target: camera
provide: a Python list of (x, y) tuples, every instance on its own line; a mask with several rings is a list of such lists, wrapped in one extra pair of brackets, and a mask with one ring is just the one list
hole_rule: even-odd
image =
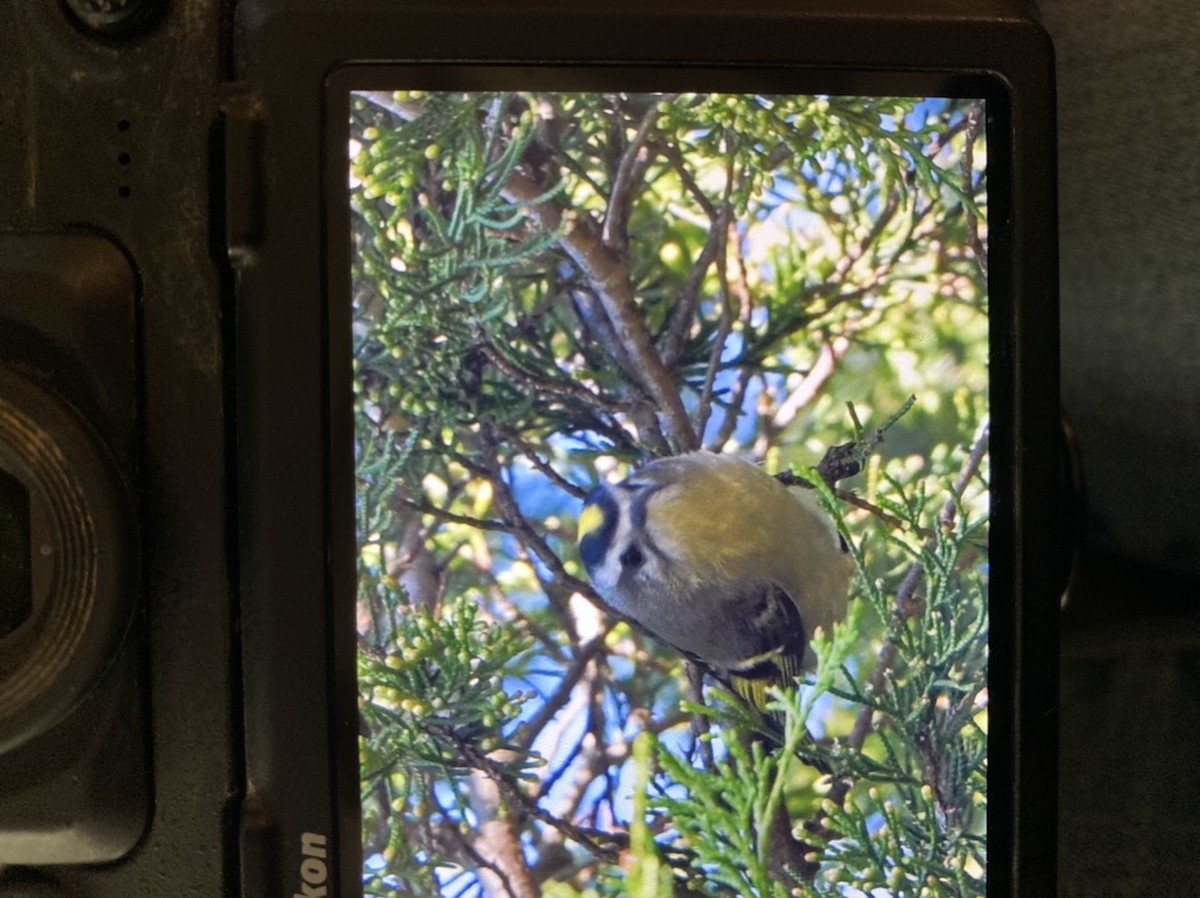
[[(1053, 890), (1054, 815), (1036, 802), (1053, 791), (1055, 629), (1061, 552), (1052, 51), (1030, 8), (1015, 0), (969, 14), (938, 0), (897, 11), (880, 4), (422, 4), (246, 0), (211, 10), (146, 0), (116, 6), (19, 4), (0, 13), (7, 81), (0, 172), (0, 857), (0, 893), (22, 895), (572, 894), (646, 875), (671, 888), (730, 869), (799, 887), (819, 876), (904, 894), (928, 882), (994, 895)], [(587, 496), (631, 493), (654, 460), (702, 450), (747, 457), (829, 524), (825, 556), (781, 542), (745, 571), (747, 605), (721, 604), (729, 629), (701, 619), (643, 619), (579, 557)], [(737, 541), (719, 497), (689, 517), (704, 548), (674, 556), (662, 484), (597, 533), (634, 542), (621, 564), (690, 583), (715, 608), (706, 560)], [(790, 553), (844, 567), (835, 615), (815, 628), (811, 599), (757, 578)], [(726, 863), (721, 814), (787, 792), (752, 829), (764, 845)], [(712, 654), (725, 628), (767, 640), (778, 617), (795, 660), (779, 661), (772, 642), (736, 664)], [(778, 786), (680, 803), (758, 767)], [(769, 521), (753, 546), (785, 538)]]

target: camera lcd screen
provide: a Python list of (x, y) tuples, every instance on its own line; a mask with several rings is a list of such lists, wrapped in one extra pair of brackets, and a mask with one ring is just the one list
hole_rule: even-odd
[[(335, 272), (332, 313), (352, 339), (353, 384), (357, 535), (356, 607), (364, 891), (369, 895), (775, 895), (985, 894), (987, 874), (990, 450), (989, 364), (997, 335), (989, 290), (988, 122), (996, 103), (985, 89), (898, 96), (788, 88), (787, 79), (698, 73), (607, 72), (602, 83), (558, 70), (430, 68), (343, 75), (330, 103), (332, 127), (347, 127), (346, 155), (329, 163), (342, 180), (349, 271)], [(741, 460), (723, 468), (696, 462), (696, 451)]]

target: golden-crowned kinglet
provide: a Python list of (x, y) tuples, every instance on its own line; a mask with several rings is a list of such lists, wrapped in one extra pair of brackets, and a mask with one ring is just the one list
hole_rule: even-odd
[(653, 462), (616, 484), (599, 486), (588, 497), (579, 519), (579, 552), (599, 596), (617, 613), (710, 670), (760, 711), (765, 709), (768, 686), (792, 686), (795, 678), (816, 660), (808, 646), (809, 635), (819, 626), (827, 635), (846, 610), (852, 565), (834, 525), (818, 505), (811, 490), (787, 487), (758, 467), (733, 456), (696, 452)]

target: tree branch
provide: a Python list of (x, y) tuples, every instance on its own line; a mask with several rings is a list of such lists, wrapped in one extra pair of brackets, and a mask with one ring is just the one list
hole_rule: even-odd
[[(555, 828), (597, 856), (612, 858), (618, 854), (625, 842), (625, 834), (589, 831), (570, 822), (557, 817), (539, 806), (536, 801), (521, 790), (500, 763), (476, 751), (473, 746), (457, 738), (453, 731), (446, 731), (443, 735), (455, 741), (458, 752), (465, 762), (492, 781), (501, 794), (531, 816)], [(596, 840), (604, 840), (604, 845)]]
[(581, 646), (560, 680), (553, 694), (543, 702), (537, 713), (528, 721), (522, 724), (514, 743), (527, 750), (540, 731), (566, 704), (572, 692), (583, 676), (588, 666), (604, 648), (608, 629), (602, 634)]
[[(652, 99), (650, 108), (643, 115), (636, 132), (623, 154), (612, 187), (600, 238), (608, 248), (624, 251), (629, 236), (625, 233), (635, 180), (632, 176), (639, 157), (646, 150), (648, 137), (655, 125), (659, 114), (658, 103)], [(661, 99), (668, 102), (673, 99), (673, 95), (666, 95)]]
[[(974, 147), (981, 124), (981, 110), (977, 104), (971, 110), (966, 117), (965, 142), (962, 155), (961, 168), (963, 179), (963, 189), (969, 196), (974, 194), (973, 174), (974, 168)], [(967, 242), (970, 247), (977, 267), (985, 282), (988, 275), (988, 263), (987, 250), (979, 234), (978, 219), (971, 207), (964, 203), (967, 229)]]
[[(483, 864), (479, 872), (479, 879), (491, 896), (498, 896), (502, 891), (511, 898), (538, 898), (540, 892), (525, 859), (518, 832), (512, 814), (504, 812), (501, 807), (503, 788), (493, 773), (478, 767), (471, 777), (471, 804), (478, 820), (471, 846)], [(465, 749), (460, 745), (460, 754)]]
[(803, 376), (799, 385), (790, 391), (786, 399), (778, 405), (768, 421), (756, 444), (755, 453), (761, 457), (783, 430), (791, 424), (799, 413), (819, 396), (822, 387), (835, 372), (840, 361), (850, 347), (850, 338), (845, 334), (823, 341), (814, 363)]
[(628, 352), (632, 370), (628, 372), (655, 403), (668, 433), (681, 451), (699, 448), (698, 440), (686, 413), (677, 387), (653, 344), (649, 331), (635, 301), (628, 263), (621, 260), (599, 239), (593, 219), (585, 213), (565, 210), (530, 178), (513, 173), (501, 192), (509, 201), (526, 209), (546, 231), (558, 234), (559, 245), (576, 264), (599, 298), (619, 340)]
[(479, 347), (488, 358), (501, 372), (525, 386), (551, 397), (570, 398), (608, 412), (628, 412), (631, 408), (626, 404), (614, 403), (595, 393), (577, 382), (554, 377), (548, 377), (523, 367), (510, 359), (497, 347), (487, 339), (481, 339)]
[[(715, 379), (728, 337), (733, 327), (733, 315), (731, 309), (731, 291), (727, 271), (727, 250), (730, 235), (736, 242), (736, 231), (733, 223), (728, 223), (725, 228), (727, 235), (721, 242), (718, 257), (718, 267), (720, 288), (720, 310), (717, 331), (713, 339), (698, 408), (696, 430), (702, 436), (705, 431), (711, 412)], [(728, 191), (722, 209), (729, 209)]]
[(728, 176), (720, 211), (700, 188), (691, 172), (687, 168), (677, 147), (667, 144), (663, 149), (691, 195), (703, 209), (710, 222), (705, 244), (673, 305), (665, 332), (660, 341), (660, 349), (665, 366), (673, 367), (679, 359), (689, 330), (692, 326), (701, 286), (709, 268), (718, 257), (727, 238), (727, 229), (733, 211), (729, 203), (732, 179)]

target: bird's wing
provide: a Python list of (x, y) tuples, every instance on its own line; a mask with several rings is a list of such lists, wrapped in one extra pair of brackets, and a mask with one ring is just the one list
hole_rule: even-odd
[(738, 623), (746, 643), (754, 647), (744, 658), (728, 667), (727, 674), (735, 691), (760, 711), (765, 710), (768, 699), (767, 691), (770, 686), (790, 687), (801, 673), (807, 638), (803, 622), (796, 605), (786, 591), (774, 583), (765, 582), (749, 586), (730, 606), (744, 609), (744, 615)]

